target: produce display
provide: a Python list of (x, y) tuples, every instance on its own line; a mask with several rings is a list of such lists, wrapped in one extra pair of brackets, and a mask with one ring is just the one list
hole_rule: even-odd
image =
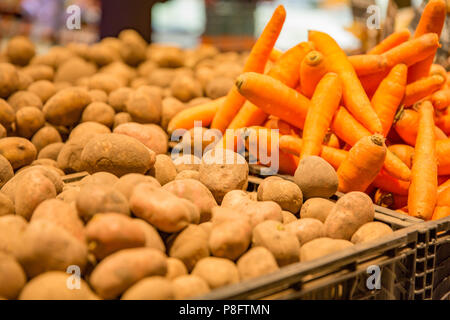
[[(375, 219), (375, 203), (424, 220), (439, 219), (450, 215), (450, 73), (433, 62), (446, 12), (444, 0), (430, 0), (414, 33), (403, 30), (394, 33), (366, 54), (348, 56), (328, 34), (311, 30), (306, 41), (282, 53), (274, 47), (287, 13), (282, 5), (277, 7), (250, 53), (224, 52), (205, 45), (190, 49), (147, 43), (135, 30), (123, 30), (117, 38), (106, 38), (90, 46), (76, 43), (52, 47), (48, 52), (37, 56), (33, 42), (21, 36), (12, 38), (0, 54), (0, 299), (126, 299), (187, 299), (203, 295), (215, 289), (272, 273), (287, 265), (314, 260), (360, 244), (383, 238), (394, 232), (390, 226)], [(256, 191), (248, 191), (251, 159), (268, 168), (276, 164), (277, 173), (292, 175), (291, 180), (275, 175), (263, 178)], [(345, 193), (336, 200), (337, 191)]]

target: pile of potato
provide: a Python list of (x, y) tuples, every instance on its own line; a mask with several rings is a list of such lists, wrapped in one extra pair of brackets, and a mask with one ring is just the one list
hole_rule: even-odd
[[(182, 110), (226, 94), (242, 68), (246, 54), (222, 53), (207, 45), (188, 51), (169, 46), (149, 45), (133, 30), (125, 30), (116, 38), (107, 38), (94, 45), (69, 44), (65, 47), (53, 47), (47, 54), (35, 55), (35, 47), (27, 38), (17, 37), (10, 40), (0, 55), (0, 281), (0, 298), (8, 299), (184, 299), (205, 294), (213, 289), (273, 272), (288, 264), (312, 260), (358, 243), (370, 241), (393, 232), (389, 226), (374, 220), (374, 207), (369, 196), (360, 192), (351, 192), (335, 202), (328, 199), (337, 191), (338, 181), (335, 170), (320, 157), (306, 157), (300, 163), (293, 182), (277, 177), (267, 177), (259, 186), (257, 192), (247, 192), (249, 167), (244, 158), (235, 152), (218, 148), (207, 151), (201, 159), (189, 154), (173, 159), (168, 155), (169, 146), (167, 124), (174, 115)], [(76, 182), (65, 182), (63, 175), (83, 171), (90, 173)]]

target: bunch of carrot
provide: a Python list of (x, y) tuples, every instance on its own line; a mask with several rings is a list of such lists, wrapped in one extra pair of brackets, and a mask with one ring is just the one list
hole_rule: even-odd
[[(191, 129), (196, 119), (223, 133), (228, 129), (254, 128), (257, 136), (277, 138), (279, 150), (279, 167), (281, 173), (293, 174), (300, 158), (312, 155), (320, 156), (334, 166), (338, 173), (340, 192), (364, 191), (373, 196), (375, 202), (425, 220), (442, 218), (450, 215), (450, 140), (447, 136), (450, 132), (450, 73), (433, 62), (446, 14), (445, 0), (429, 0), (413, 36), (408, 30), (396, 31), (364, 55), (348, 56), (328, 34), (317, 31), (308, 31), (308, 42), (302, 42), (283, 53), (274, 47), (287, 13), (282, 6), (278, 7), (251, 51), (243, 71), (226, 97), (182, 111), (174, 117), (169, 125), (169, 132), (178, 128)], [(227, 133), (224, 139), (230, 139)]]

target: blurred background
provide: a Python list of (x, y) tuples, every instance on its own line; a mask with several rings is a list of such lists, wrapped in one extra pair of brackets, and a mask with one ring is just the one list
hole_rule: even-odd
[[(406, 27), (414, 28), (424, 0), (261, 0), (125, 0), (0, 0), (0, 36), (4, 41), (12, 36), (21, 34), (30, 36), (38, 45), (39, 50), (45, 51), (48, 46), (60, 43), (77, 42), (92, 43), (106, 36), (116, 36), (123, 28), (132, 28), (137, 30), (149, 41), (176, 44), (183, 47), (192, 47), (200, 43), (210, 43), (222, 50), (232, 50), (243, 51), (249, 49), (269, 18), (276, 6), (281, 3), (286, 7), (288, 13), (286, 21), (276, 47), (284, 50), (307, 38), (307, 29), (323, 30), (333, 36), (346, 51), (356, 53), (371, 47), (394, 30)], [(71, 30), (66, 26), (67, 19), (71, 16), (66, 9), (73, 5), (80, 7), (80, 28)], [(377, 5), (381, 19), (379, 28), (367, 29), (366, 22), (370, 15), (366, 9), (371, 5)], [(443, 31), (443, 41), (448, 43), (450, 27)]]

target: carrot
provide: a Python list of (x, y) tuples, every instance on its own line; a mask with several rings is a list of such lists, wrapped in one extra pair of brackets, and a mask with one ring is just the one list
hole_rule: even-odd
[(299, 129), (282, 120), (278, 118), (273, 116), (269, 116), (269, 118), (264, 125), (265, 128), (270, 129), (276, 129), (278, 130), (280, 135), (292, 135), (297, 136), (301, 133)]
[(407, 75), (407, 66), (403, 64), (399, 64), (392, 68), (387, 77), (382, 81), (371, 100), (372, 105), (382, 124), (383, 128), (383, 135), (386, 137), (392, 125), (396, 113), (401, 101), (402, 101), (405, 91)]
[(335, 134), (330, 131), (328, 131), (325, 135), (323, 142), (324, 145), (327, 146), (335, 148), (340, 149), (340, 143), (339, 139)]
[(450, 179), (447, 179), (446, 181), (438, 186), (437, 193), (439, 197), (439, 194), (443, 192), (443, 191), (449, 187), (450, 187)]
[(433, 75), (421, 79), (411, 83), (406, 86), (405, 95), (402, 103), (406, 106), (410, 106), (435, 92), (440, 89), (445, 82), (445, 79), (440, 75)]
[(441, 191), (437, 198), (436, 206), (450, 206), (450, 188), (446, 187), (442, 192)]
[(300, 155), (300, 159), (309, 155), (319, 155), (322, 147), (322, 143), (325, 137), (331, 122), (333, 115), (338, 107), (342, 96), (342, 86), (337, 74), (333, 73), (327, 73), (318, 83), (311, 100), (310, 105), (305, 122), (303, 130), (303, 147)]
[(369, 54), (381, 54), (393, 48), (406, 41), (410, 38), (411, 34), (409, 30), (407, 29), (403, 29), (398, 31), (394, 32), (383, 40), (373, 48), (366, 53)]
[(269, 76), (251, 72), (240, 75), (237, 79), (235, 86), (244, 97), (259, 107), (265, 113), (274, 115), (298, 128), (303, 128), (304, 122), (306, 117), (310, 102), (307, 98), (293, 89), (285, 85), (281, 82)]
[(431, 97), (431, 101), (436, 110), (443, 110), (450, 106), (450, 88), (446, 88), (448, 89), (442, 89), (437, 91), (433, 93)]
[(384, 55), (373, 55), (361, 54), (357, 55), (349, 56), (348, 59), (352, 65), (355, 71), (358, 76), (362, 76), (366, 75), (385, 71), (387, 68), (387, 61)]
[(410, 187), (410, 182), (403, 181), (395, 178), (390, 175), (383, 169), (382, 169), (373, 182), (372, 185), (376, 187), (384, 190), (390, 192), (401, 195), (408, 195), (409, 185)]
[(450, 174), (450, 138), (445, 139), (436, 141), (436, 150), (438, 162), (438, 174), (441, 175), (445, 175)]
[[(345, 142), (352, 146), (360, 139), (366, 136), (370, 136), (370, 132), (359, 123), (345, 108), (341, 107), (335, 115), (331, 127), (334, 133)], [(396, 178), (406, 181), (409, 181), (411, 173), (409, 169), (400, 159), (395, 156), (388, 150), (386, 155), (386, 159), (384, 167), (390, 174)]]
[[(264, 29), (262, 33), (254, 45), (244, 66), (243, 72), (256, 72), (263, 73), (264, 69), (270, 54), (278, 37), (285, 20), (286, 12), (283, 6), (279, 5), (275, 10), (270, 20)], [(224, 103), (219, 109), (213, 119), (211, 126), (211, 128), (220, 130), (223, 133), (235, 116), (238, 113), (245, 101), (245, 98), (240, 95), (235, 85), (233, 86), (227, 95)]]
[(201, 125), (204, 127), (208, 127), (217, 111), (223, 103), (225, 101), (225, 97), (221, 97), (210, 102), (193, 107), (183, 110), (175, 115), (171, 120), (168, 125), (167, 131), (170, 133), (177, 129), (184, 129), (188, 130), (194, 127), (194, 121), (201, 121)]
[(282, 51), (276, 48), (273, 48), (269, 56), (269, 60), (273, 62), (276, 62), (283, 53)]
[(425, 101), (420, 105), (419, 112), (419, 126), (416, 141), (412, 170), (412, 177), (408, 195), (408, 206), (410, 215), (426, 220), (431, 219), (437, 199), (437, 172), (436, 149), (433, 114), (433, 109), (432, 105), (429, 101)]
[(450, 115), (445, 115), (440, 117), (439, 117), (436, 122), (437, 126), (446, 134), (450, 134)]
[(399, 158), (410, 168), (412, 167), (412, 162), (414, 154), (414, 148), (408, 145), (402, 144), (397, 144), (393, 145), (390, 145), (388, 148), (393, 154)]
[(395, 210), (395, 209), (399, 209), (407, 205), (407, 196), (403, 195), (399, 195), (389, 192), (385, 191), (381, 189), (377, 189), (377, 190), (374, 196), (374, 203), (380, 206), (384, 207), (388, 207)]
[(367, 96), (355, 72), (344, 51), (338, 45), (335, 40), (325, 33), (317, 31), (308, 31), (309, 41), (313, 41), (316, 48), (325, 55), (327, 62), (327, 69), (338, 74), (342, 82), (343, 90), (343, 100), (345, 105), (358, 121), (359, 121), (372, 132), (382, 132), (382, 126), (378, 117), (373, 109)]
[[(443, 28), (447, 10), (445, 0), (430, 0), (425, 7), (422, 13), (421, 17), (414, 34), (414, 39), (428, 33), (435, 33), (439, 38)], [(416, 81), (423, 77), (427, 76), (433, 61), (436, 50), (436, 48), (427, 58), (410, 67), (408, 71), (408, 83)]]
[[(416, 139), (419, 121), (419, 116), (418, 112), (412, 109), (401, 109), (395, 117), (395, 121), (394, 128), (400, 137), (408, 144), (414, 146), (416, 142)], [(437, 140), (447, 139), (447, 136), (439, 128), (435, 126), (435, 135)]]
[(432, 64), (430, 68), (429, 74), (427, 75), (440, 75), (445, 79), (447, 79), (447, 73), (444, 67), (438, 64)]
[(300, 92), (306, 96), (306, 97), (311, 98), (314, 92), (315, 88), (320, 80), (327, 72), (327, 68), (325, 58), (321, 52), (315, 51), (311, 51), (306, 55), (301, 63), (300, 70)]
[[(313, 44), (310, 42), (301, 42), (281, 55), (268, 72), (267, 75), (275, 79), (279, 80), (286, 85), (292, 88), (298, 85), (299, 79), (298, 69), (304, 56), (313, 49)], [(231, 129), (235, 129), (257, 125), (261, 125), (267, 117), (267, 114), (256, 106), (246, 102), (233, 119), (228, 128)]]
[(431, 220), (437, 220), (450, 216), (450, 206), (446, 206), (440, 207), (441, 206), (436, 206), (432, 216)]
[(389, 71), (390, 70), (386, 70), (386, 71), (378, 73), (375, 73), (359, 77), (361, 83), (368, 97), (373, 97), (374, 94), (376, 90), (379, 86), (383, 79), (388, 75)]
[(339, 167), (337, 171), (339, 182), (339, 186), (338, 190), (342, 192), (359, 191), (365, 191), (374, 180), (382, 168), (386, 155), (387, 148), (384, 143), (384, 136), (377, 134), (365, 137), (364, 137), (357, 142), (350, 150), (347, 157)]

